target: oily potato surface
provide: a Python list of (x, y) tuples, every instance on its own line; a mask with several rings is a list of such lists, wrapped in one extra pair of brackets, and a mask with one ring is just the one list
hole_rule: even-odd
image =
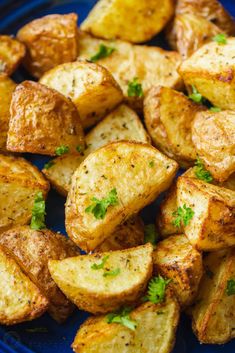
[(78, 16), (74, 13), (61, 15), (57, 14), (49, 15), (33, 20), (21, 28), (17, 34), (17, 38), (26, 45), (27, 51), (25, 59), (23, 63), (28, 72), (34, 77), (39, 78), (47, 71), (60, 64), (67, 62), (75, 61), (78, 53), (78, 39), (77, 22)]
[[(68, 196), (66, 204), (66, 228), (69, 235), (73, 241), (86, 251), (92, 250), (104, 241), (113, 232), (117, 225), (123, 222), (155, 199), (160, 193), (168, 188), (177, 170), (177, 163), (162, 154), (152, 146), (135, 142), (121, 141), (119, 142), (111, 143), (91, 153), (79, 167), (73, 175), (71, 187)], [(93, 198), (100, 199), (106, 198), (112, 190), (116, 193), (116, 205), (109, 207), (103, 218), (98, 218), (91, 212), (87, 212), (87, 208), (92, 205)]]
[(8, 35), (0, 35), (0, 72), (2, 73), (6, 73), (7, 75), (11, 75), (17, 68), (19, 64), (20, 64), (25, 55), (25, 47), (22, 43)]
[[(100, 253), (100, 254), (83, 255), (62, 260), (50, 260), (48, 266), (53, 279), (68, 298), (77, 305), (79, 309), (85, 310), (94, 314), (105, 313), (118, 309), (124, 305), (132, 304), (139, 299), (144, 292), (148, 282), (152, 274), (152, 255), (153, 249), (151, 243), (141, 246), (125, 250)], [(113, 271), (118, 271), (114, 276)]]
[(134, 0), (124, 1), (126, 0), (99, 0), (97, 4), (96, 4), (81, 25), (82, 30), (88, 32), (97, 37), (108, 39), (119, 38), (130, 42), (137, 43), (144, 42), (151, 39), (155, 35), (160, 32), (173, 15), (174, 11), (174, 0), (150, 0), (147, 2), (144, 0), (140, 0), (137, 2)]
[(166, 299), (163, 303), (155, 304), (147, 302), (134, 309), (130, 314), (131, 321), (133, 319), (138, 327), (133, 331), (122, 325), (114, 323), (109, 324), (105, 316), (92, 317), (85, 321), (78, 331), (72, 346), (75, 353), (101, 353), (105, 352), (110, 353), (122, 352), (129, 353), (140, 353), (144, 352), (153, 353), (157, 352), (166, 353), (170, 353), (174, 345), (176, 329), (178, 324), (179, 316), (179, 309), (178, 304), (172, 294), (168, 293)]
[(10, 118), (7, 142), (7, 150), (14, 152), (25, 152), (49, 155), (56, 155), (56, 150), (58, 147), (65, 146), (69, 149), (69, 152), (78, 153), (77, 146), (84, 147), (84, 137), (80, 119), (76, 108), (70, 100), (55, 90), (49, 88), (42, 84), (31, 81), (25, 81), (19, 84), (13, 94), (10, 109)]
[(64, 95), (70, 98), (76, 106), (80, 116), (83, 127), (87, 128), (93, 125), (99, 121), (108, 113), (112, 110), (122, 101), (123, 97), (122, 91), (118, 84), (106, 68), (96, 64), (84, 61), (77, 61), (72, 63), (67, 63), (57, 66), (48, 72), (41, 78), (40, 82), (50, 87), (55, 89)]
[(49, 259), (56, 259), (61, 260), (67, 257), (78, 255), (80, 250), (69, 240), (64, 236), (58, 233), (55, 233), (47, 229), (39, 230), (34, 230), (27, 226), (19, 226), (11, 229), (1, 234), (0, 243), (12, 256), (31, 280), (41, 291), (47, 298), (49, 302), (48, 310), (50, 314), (56, 321), (61, 322), (65, 321), (72, 312), (74, 308), (70, 301), (67, 299), (54, 282), (50, 274), (48, 267), (48, 263)]
[(43, 176), (43, 174), (33, 165), (24, 159), (5, 155), (0, 155), (0, 193), (1, 197), (0, 208), (0, 233), (16, 225), (23, 225), (29, 223), (32, 215), (32, 210), (36, 194), (41, 191), (45, 199), (50, 186)]
[(26, 321), (32, 320), (40, 316), (47, 310), (48, 304), (47, 299), (23, 272), (17, 263), (6, 253), (2, 247), (0, 247), (0, 271), (1, 275), (0, 298), (0, 323), (6, 325), (11, 325)]

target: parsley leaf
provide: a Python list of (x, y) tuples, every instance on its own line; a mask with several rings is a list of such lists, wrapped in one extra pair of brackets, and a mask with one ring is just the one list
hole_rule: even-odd
[(212, 108), (211, 106), (209, 110), (212, 112), (220, 112), (221, 110), (221, 108), (214, 106), (212, 106)]
[(42, 229), (46, 228), (45, 223), (45, 213), (46, 215), (45, 208), (45, 200), (44, 200), (42, 192), (38, 192), (35, 198), (33, 207), (32, 212), (31, 224), (30, 225), (31, 229), (39, 230)]
[(87, 213), (92, 213), (95, 217), (97, 219), (104, 219), (105, 216), (108, 208), (109, 206), (113, 206), (118, 204), (117, 192), (116, 188), (115, 188), (111, 190), (106, 198), (98, 199), (94, 197), (90, 200), (94, 202), (84, 210)]
[(235, 280), (233, 279), (231, 279), (227, 281), (226, 293), (229, 297), (231, 295), (235, 295)]
[(120, 268), (117, 268), (111, 271), (107, 271), (103, 273), (104, 278), (105, 277), (109, 277), (108, 276), (114, 277), (120, 274), (121, 271)]
[(149, 165), (152, 169), (154, 166), (154, 161), (150, 161), (149, 164)]
[(44, 165), (44, 169), (48, 169), (47, 170), (49, 169), (55, 164), (53, 160), (51, 160)]
[(178, 207), (177, 211), (173, 212), (173, 216), (175, 216), (176, 217), (174, 221), (172, 222), (173, 224), (174, 225), (179, 228), (181, 226), (181, 222), (182, 222), (184, 226), (188, 225), (190, 220), (193, 218), (194, 212), (191, 208), (186, 206), (186, 204), (184, 204), (183, 207)]
[(116, 323), (125, 326), (134, 331), (135, 330), (137, 326), (137, 322), (131, 319), (129, 315), (132, 309), (128, 307), (126, 307), (115, 313), (111, 313), (106, 316), (107, 322), (108, 323)]
[(103, 269), (105, 264), (107, 261), (109, 257), (108, 255), (104, 257), (103, 258), (99, 264), (93, 264), (91, 267), (91, 269), (96, 270)]
[(60, 145), (62, 146), (57, 147), (55, 151), (56, 155), (59, 156), (60, 156), (69, 152), (69, 147), (64, 145)]
[(129, 81), (128, 86), (128, 92), (127, 90), (128, 97), (143, 97), (143, 93), (142, 86), (139, 82), (138, 84), (138, 78), (134, 78), (133, 81)]
[(213, 180), (213, 178), (210, 172), (206, 170), (203, 163), (199, 157), (198, 157), (195, 163), (194, 172), (195, 176), (199, 179), (209, 183)]
[(156, 228), (154, 224), (149, 224), (145, 226), (144, 233), (144, 243), (148, 243), (149, 241), (153, 245), (155, 246), (157, 244), (158, 236), (156, 230)]
[(220, 45), (221, 45), (227, 44), (227, 35), (223, 33), (219, 33), (221, 34), (218, 34), (211, 39), (216, 42)]
[(196, 103), (200, 103), (203, 104), (205, 99), (204, 98), (197, 90), (195, 86), (193, 84), (192, 87), (192, 94), (189, 95), (189, 99), (190, 99)]
[(90, 58), (90, 61), (95, 62), (99, 60), (100, 59), (110, 56), (113, 52), (114, 50), (115, 52), (115, 48), (111, 47), (107, 47), (106, 45), (102, 44), (100, 44), (99, 48), (97, 53)]
[(144, 301), (149, 301), (155, 304), (163, 302), (165, 297), (165, 293), (167, 285), (171, 282), (171, 279), (165, 279), (159, 275), (158, 277), (155, 277), (151, 279), (148, 285), (148, 289), (147, 294), (144, 298)]
[(83, 151), (83, 149), (81, 145), (78, 145), (76, 148), (76, 150), (80, 153), (84, 152)]

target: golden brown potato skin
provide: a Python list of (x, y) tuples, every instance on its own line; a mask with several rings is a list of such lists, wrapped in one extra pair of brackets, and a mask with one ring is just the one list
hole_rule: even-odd
[(209, 170), (213, 177), (220, 182), (227, 180), (235, 171), (235, 112), (229, 111), (223, 111), (215, 113), (209, 111), (197, 113), (192, 126), (192, 139), (198, 154), (204, 163), (207, 170)]
[(45, 72), (58, 65), (67, 62), (75, 61), (78, 53), (77, 15), (74, 12), (69, 14), (61, 15), (57, 14), (49, 15), (32, 21), (27, 24), (18, 31), (17, 38), (24, 43), (27, 49), (24, 65), (31, 75), (39, 79)]
[(43, 230), (34, 230), (27, 226), (13, 228), (1, 234), (0, 241), (0, 245), (4, 246), (32, 281), (44, 294), (48, 298), (49, 302), (48, 310), (50, 314), (56, 321), (61, 322), (65, 321), (72, 312), (74, 308), (72, 304), (63, 294), (52, 279), (47, 265), (49, 259), (54, 259), (61, 260), (67, 257), (78, 255), (80, 253), (77, 247), (63, 235), (53, 232), (47, 229)]
[(191, 310), (193, 325), (193, 329), (197, 337), (201, 343), (214, 344), (224, 344), (235, 337), (234, 329), (235, 321), (235, 295), (227, 295), (226, 291), (228, 280), (235, 279), (235, 249), (225, 251), (215, 252), (208, 255), (204, 260), (205, 272), (200, 285), (198, 295), (194, 305)]
[(25, 46), (17, 40), (9, 36), (5, 35), (0, 35), (0, 73), (5, 73), (10, 76), (17, 68), (21, 62), (25, 55)]
[(12, 94), (16, 86), (16, 84), (5, 74), (1, 74), (0, 72), (0, 153), (5, 152), (6, 152), (6, 148), (7, 134), (9, 126), (10, 113), (9, 108), (10, 110), (10, 103), (12, 98)]
[(0, 247), (0, 271), (1, 275), (0, 298), (0, 324), (11, 325), (26, 321), (32, 320), (42, 315), (47, 309), (48, 305), (48, 301), (47, 299), (23, 272), (19, 266), (4, 249), (5, 248)]
[(153, 255), (154, 270), (156, 273), (161, 272), (162, 276), (172, 280), (171, 286), (174, 291), (181, 306), (185, 307), (191, 304), (195, 298), (198, 290), (199, 283), (203, 273), (202, 255), (195, 249), (192, 246), (184, 234), (177, 235), (173, 235), (158, 243)]
[(12, 99), (10, 109), (11, 114), (7, 141), (7, 150), (14, 152), (26, 152), (42, 154), (54, 156), (57, 148), (63, 145), (69, 147), (69, 152), (78, 153), (77, 148), (78, 144), (83, 150), (84, 146), (84, 135), (79, 116), (76, 108), (70, 100), (58, 92), (43, 85), (32, 81), (25, 81), (16, 87)]
[(174, 345), (176, 329), (178, 324), (179, 316), (179, 307), (177, 302), (173, 295), (168, 290), (166, 299), (163, 303), (155, 304), (147, 302), (134, 309), (130, 314), (130, 318), (138, 323), (136, 329), (133, 331), (122, 325), (114, 323), (108, 324), (105, 316), (91, 317), (85, 321), (78, 331), (72, 346), (74, 352), (79, 353), (112, 353), (116, 352), (135, 353), (144, 353), (142, 352), (154, 353), (158, 352), (165, 353), (170, 353)]
[(145, 0), (140, 0), (137, 2), (133, 0), (126, 1), (122, 0), (99, 0), (97, 4), (96, 4), (81, 25), (82, 30), (88, 32), (97, 37), (108, 39), (118, 38), (135, 43), (140, 43), (151, 39), (155, 35), (160, 32), (173, 15), (174, 9), (174, 0), (150, 0), (146, 2)]
[(19, 158), (7, 155), (0, 155), (0, 233), (16, 225), (23, 225), (29, 223), (32, 215), (32, 210), (36, 194), (41, 191), (45, 199), (49, 189), (49, 184), (45, 179), (42, 173), (34, 166), (23, 158)]

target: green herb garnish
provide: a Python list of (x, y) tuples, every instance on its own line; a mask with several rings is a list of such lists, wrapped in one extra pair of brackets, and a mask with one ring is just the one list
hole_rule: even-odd
[(80, 145), (79, 144), (76, 148), (76, 150), (80, 153), (84, 152), (83, 151), (83, 147)]
[(173, 212), (173, 216), (175, 216), (176, 217), (172, 224), (179, 228), (180, 228), (182, 222), (184, 226), (188, 225), (191, 219), (193, 218), (194, 212), (191, 208), (186, 206), (186, 204), (184, 204), (183, 207), (178, 207), (177, 211)]
[(149, 164), (149, 165), (152, 169), (154, 166), (154, 161), (150, 161)]
[(49, 332), (47, 328), (45, 327), (36, 327), (34, 328), (28, 328), (27, 327), (26, 332), (33, 333), (47, 333)]
[(149, 241), (153, 245), (155, 246), (157, 244), (158, 236), (156, 230), (156, 228), (154, 224), (149, 224), (145, 226), (144, 233), (144, 243), (148, 243)]
[(235, 295), (235, 280), (233, 279), (231, 279), (227, 281), (226, 293), (228, 296)]
[(126, 307), (115, 313), (111, 313), (106, 316), (107, 322), (108, 323), (115, 323), (120, 324), (134, 331), (135, 330), (137, 326), (137, 322), (131, 319), (129, 315), (132, 310), (132, 308)]
[(149, 301), (155, 304), (163, 302), (165, 298), (165, 293), (167, 285), (171, 282), (171, 279), (165, 279), (159, 275), (158, 277), (155, 277), (151, 279), (148, 285), (148, 289), (147, 294), (143, 299), (145, 300), (143, 301)]
[(223, 45), (227, 44), (227, 35), (223, 33), (219, 33), (221, 34), (218, 34), (211, 39), (216, 42), (220, 45)]
[(103, 273), (103, 276), (106, 277), (111, 276), (109, 277), (114, 277), (120, 274), (121, 271), (120, 268), (117, 268), (111, 271), (107, 271)]
[(55, 164), (53, 160), (51, 160), (44, 165), (44, 169), (48, 169), (47, 170), (49, 169)]
[(100, 59), (110, 56), (115, 50), (115, 48), (106, 46), (107, 45), (101, 44), (100, 45), (97, 53), (90, 58), (90, 61), (95, 62), (99, 60)]
[(198, 157), (195, 163), (194, 172), (195, 176), (199, 179), (209, 183), (214, 180), (210, 172), (206, 170), (203, 163), (199, 157)]
[(104, 257), (103, 258), (99, 264), (93, 264), (91, 267), (91, 269), (95, 270), (99, 270), (104, 268), (104, 266), (107, 261), (109, 257), (108, 255)]
[(59, 156), (60, 156), (69, 152), (69, 147), (64, 145), (60, 145), (62, 146), (57, 147), (55, 151), (56, 155)]
[(107, 210), (109, 206), (113, 206), (118, 204), (117, 192), (116, 188), (115, 188), (111, 190), (106, 198), (100, 199), (100, 200), (94, 197), (90, 200), (94, 202), (84, 210), (87, 213), (92, 213), (95, 217), (97, 219), (104, 219), (105, 216), (107, 212)]
[(221, 110), (221, 108), (214, 106), (212, 106), (212, 108), (211, 106), (209, 110), (212, 112), (220, 112)]
[(139, 82), (138, 84), (138, 78), (134, 78), (133, 81), (129, 81), (128, 85), (128, 89), (127, 91), (128, 97), (143, 97), (143, 91), (142, 86)]
[(33, 207), (32, 212), (31, 224), (30, 225), (31, 229), (38, 230), (46, 228), (45, 223), (45, 217), (46, 213), (45, 208), (45, 200), (44, 200), (42, 192), (38, 192), (35, 198)]
[(189, 95), (189, 99), (190, 99), (196, 103), (198, 103), (203, 104), (205, 100), (203, 96), (199, 93), (194, 85), (192, 85), (192, 94)]

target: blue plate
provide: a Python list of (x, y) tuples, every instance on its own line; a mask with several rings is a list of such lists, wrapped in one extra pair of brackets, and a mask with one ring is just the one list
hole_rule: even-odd
[[(0, 353), (70, 353), (72, 352), (70, 346), (81, 323), (87, 318), (88, 314), (77, 310), (65, 324), (60, 325), (51, 319), (48, 314), (34, 321), (8, 327), (0, 326)], [(94, 0), (31, 0), (0, 0), (0, 33), (15, 34), (20, 27), (31, 20), (48, 14), (76, 12), (79, 16), (79, 23), (83, 20), (96, 1)], [(220, 346), (206, 345), (200, 345), (193, 334), (191, 328), (191, 324), (189, 320), (183, 316), (178, 330), (176, 344), (173, 353), (235, 353), (235, 340), (225, 345)], [(64, 227), (64, 205), (65, 199), (60, 196), (52, 190), (49, 195), (47, 202), (47, 227), (66, 234)], [(156, 203), (142, 213), (145, 222), (153, 222), (156, 211)], [(30, 155), (28, 154), (24, 156), (30, 160), (41, 169), (48, 158), (36, 155)], [(227, 9), (235, 16), (235, 0), (223, 0), (222, 2)], [(14, 75), (14, 79), (18, 82), (28, 77), (23, 71), (19, 71)], [(161, 42), (162, 38), (151, 41), (151, 45)], [(29, 329), (36, 329), (34, 333)], [(43, 332), (38, 332), (38, 327)]]

